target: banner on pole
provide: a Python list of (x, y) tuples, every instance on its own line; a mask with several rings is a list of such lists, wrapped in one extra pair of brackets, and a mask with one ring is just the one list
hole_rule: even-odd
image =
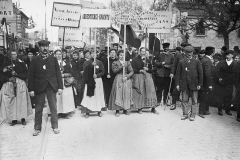
[(135, 11), (131, 9), (121, 8), (117, 9), (114, 13), (114, 18), (117, 22), (117, 23), (121, 24), (128, 25), (135, 23), (137, 18), (138, 18), (138, 17)]
[(73, 27), (78, 28), (80, 24), (81, 6), (77, 4), (72, 4), (64, 3), (54, 2), (53, 4), (52, 17), (51, 22), (51, 26), (68, 27)]
[[(85, 44), (82, 41), (82, 29), (80, 28), (65, 28), (65, 32), (64, 43), (65, 46), (74, 46), (81, 47)], [(58, 34), (58, 45), (61, 46), (63, 45), (63, 35), (64, 29), (63, 27), (59, 27)]]
[(0, 0), (0, 19), (5, 18), (9, 18), (13, 17), (13, 7), (12, 0)]
[[(154, 11), (153, 15), (155, 16), (156, 20), (155, 24), (149, 27), (148, 30), (149, 33), (170, 33), (171, 24), (172, 18), (172, 12), (168, 11)], [(155, 19), (154, 20), (155, 22)]]
[(81, 27), (86, 27), (103, 28), (107, 28), (111, 26), (111, 22), (110, 18), (111, 14), (111, 10), (109, 9), (82, 9), (81, 12)]

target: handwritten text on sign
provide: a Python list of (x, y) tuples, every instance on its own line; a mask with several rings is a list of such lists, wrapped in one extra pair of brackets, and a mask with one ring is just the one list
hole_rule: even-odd
[(12, 0), (0, 0), (0, 18), (8, 18), (13, 17), (13, 9)]
[(148, 26), (148, 32), (151, 33), (170, 33), (171, 23), (172, 16), (172, 12), (164, 11), (154, 11), (153, 17), (154, 15), (156, 18), (156, 22), (154, 19), (155, 24), (150, 26), (149, 28)]
[(105, 28), (110, 27), (111, 24), (110, 21), (111, 10), (107, 9), (82, 9), (81, 14), (81, 27), (90, 27), (101, 28)]
[(118, 9), (118, 10), (114, 12), (114, 18), (118, 23), (122, 24), (126, 24), (126, 25), (135, 23), (136, 21), (137, 16), (134, 10)]
[[(82, 47), (83, 44), (82, 39), (82, 32), (81, 28), (65, 28), (65, 32), (64, 43), (65, 46), (75, 46)], [(63, 34), (64, 30), (63, 27), (60, 27), (58, 31), (58, 40), (59, 38), (58, 45), (61, 46), (62, 46), (63, 38)]]
[(80, 5), (70, 4), (54, 2), (53, 5), (52, 18), (51, 25), (54, 26), (71, 27), (79, 27), (80, 19), (81, 7)]

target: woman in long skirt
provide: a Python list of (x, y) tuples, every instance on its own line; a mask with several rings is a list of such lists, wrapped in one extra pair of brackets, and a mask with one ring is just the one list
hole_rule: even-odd
[[(117, 118), (120, 114), (119, 113), (120, 110), (123, 110), (123, 113), (127, 115), (129, 114), (128, 110), (130, 109), (133, 104), (132, 95), (132, 82), (130, 78), (131, 78), (134, 73), (130, 63), (129, 61), (123, 62), (124, 58), (124, 53), (121, 49), (118, 53), (119, 59), (118, 61), (113, 62), (112, 67), (113, 72), (117, 74), (114, 80), (113, 85), (110, 96), (109, 103), (109, 110), (116, 110), (116, 112), (115, 114)], [(125, 75), (123, 78), (123, 67), (125, 67)]]
[[(71, 113), (75, 111), (75, 107), (73, 91), (72, 84), (66, 85), (66, 83), (64, 82), (64, 89), (62, 94), (58, 95), (57, 96), (57, 112), (59, 116), (59, 117), (68, 118)], [(61, 50), (56, 50), (55, 53), (55, 55), (58, 61), (61, 73), (62, 73), (63, 81), (72, 77), (72, 68), (70, 63), (67, 63), (62, 60), (62, 54)]]
[(12, 126), (18, 123), (17, 122), (17, 121), (21, 121), (22, 125), (26, 125), (26, 123), (25, 119), (30, 115), (33, 113), (32, 108), (31, 102), (27, 87), (25, 82), (28, 76), (26, 64), (17, 58), (17, 54), (16, 52), (12, 52), (11, 54), (12, 62), (10, 61), (4, 63), (1, 68), (2, 76), (1, 74), (2, 78), (4, 84), (0, 92), (0, 117), (10, 122)]
[[(97, 60), (96, 59), (95, 63), (93, 58), (97, 56), (96, 55), (95, 53), (91, 53), (91, 55), (89, 51), (87, 52), (85, 52), (85, 58), (89, 60), (85, 62), (84, 61), (83, 70), (83, 78), (85, 85), (84, 92), (84, 96), (81, 104), (82, 106), (81, 110), (82, 114), (85, 114), (85, 118), (88, 118), (90, 114), (90, 113), (97, 112), (99, 117), (102, 117), (101, 109), (105, 107), (104, 93), (103, 88), (102, 78), (101, 78), (104, 74), (104, 67), (101, 61)], [(95, 69), (95, 75), (94, 72), (94, 67)]]

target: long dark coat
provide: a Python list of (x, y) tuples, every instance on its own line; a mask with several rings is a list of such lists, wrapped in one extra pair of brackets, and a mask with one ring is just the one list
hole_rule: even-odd
[(63, 89), (63, 83), (59, 65), (57, 60), (55, 57), (51, 56), (50, 55), (47, 59), (43, 59), (42, 53), (32, 59), (29, 71), (28, 80), (28, 87), (29, 91), (33, 91), (38, 94), (42, 92), (47, 88), (48, 84), (50, 84), (56, 93), (58, 90), (59, 89)]

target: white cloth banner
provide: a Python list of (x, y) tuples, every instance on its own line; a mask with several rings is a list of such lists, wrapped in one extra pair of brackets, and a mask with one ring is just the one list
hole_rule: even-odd
[(71, 4), (55, 2), (54, 1), (53, 6), (52, 15), (51, 26), (56, 26), (69, 27), (73, 27), (78, 28), (80, 24), (81, 6), (77, 4)]
[[(74, 46), (81, 47), (85, 44), (82, 41), (82, 29), (80, 28), (65, 28), (65, 32), (64, 43), (65, 46)], [(63, 27), (59, 27), (58, 34), (58, 45), (61, 46), (62, 46), (63, 42), (63, 34), (64, 30)]]
[(5, 18), (9, 18), (13, 17), (13, 7), (12, 0), (0, 0), (0, 19)]
[(171, 24), (172, 18), (172, 12), (168, 11), (152, 11), (155, 13), (153, 14), (156, 18), (156, 20), (155, 24), (148, 28), (148, 33), (170, 33)]
[(82, 27), (86, 27), (103, 28), (107, 28), (111, 26), (110, 15), (111, 17), (111, 10), (109, 9), (82, 9), (81, 12), (81, 22), (80, 26)]

